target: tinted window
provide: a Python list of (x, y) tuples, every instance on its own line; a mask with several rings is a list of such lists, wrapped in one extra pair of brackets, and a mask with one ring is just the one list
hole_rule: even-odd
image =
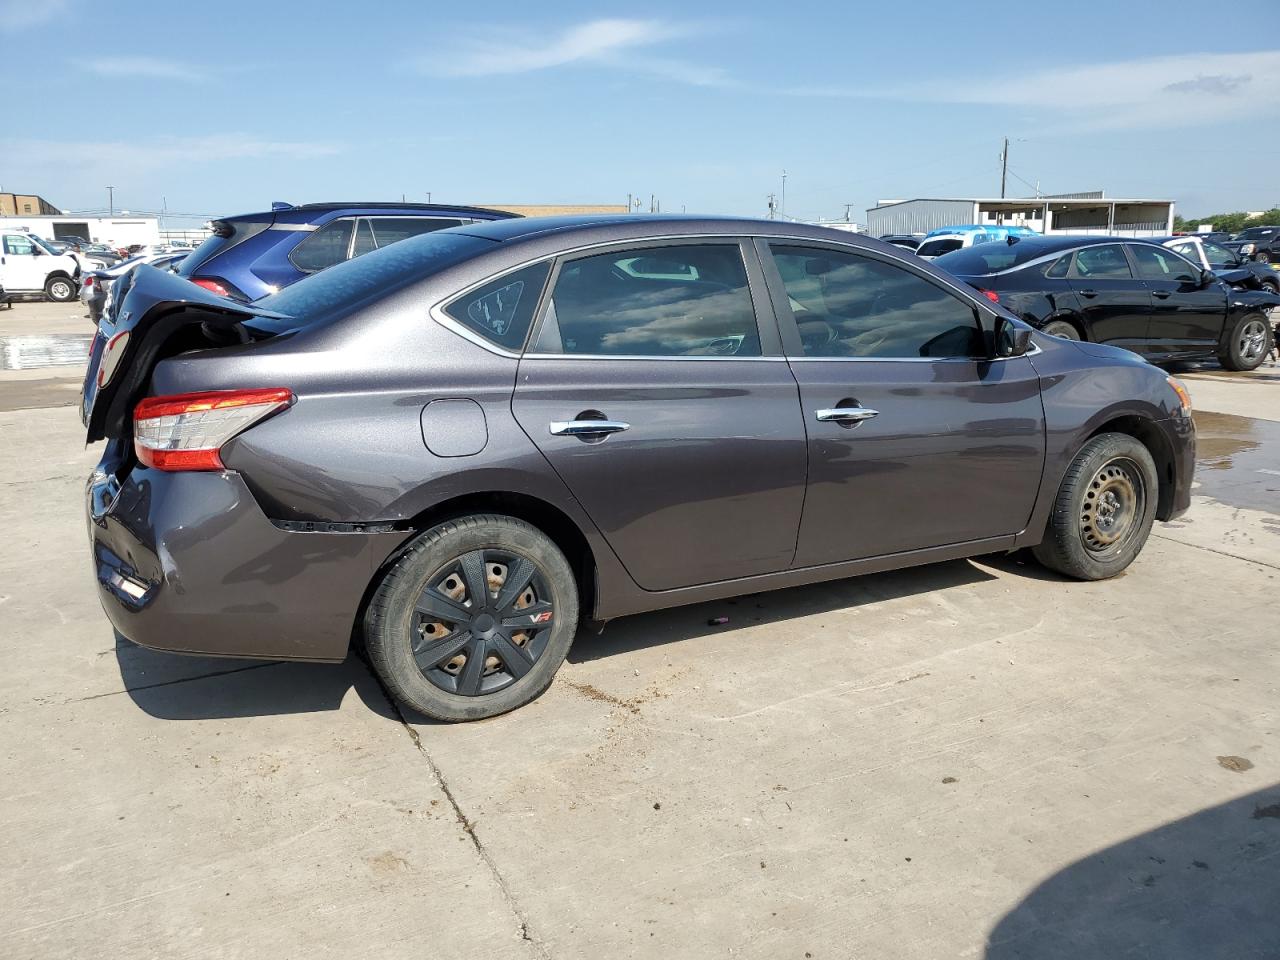
[(1098, 279), (1127, 279), (1132, 277), (1131, 269), (1122, 249), (1119, 245), (1101, 245), (1084, 248), (1077, 251), (1075, 267), (1077, 276), (1081, 278)]
[(254, 319), (253, 326), (269, 330), (293, 329), (317, 320), (341, 315), (390, 295), (409, 285), (492, 247), (492, 242), (477, 238), (458, 235), (435, 234), (417, 237), (345, 262), (301, 280), (254, 303), (258, 307), (287, 315), (287, 320)]
[(289, 258), (298, 269), (307, 272), (316, 272), (346, 260), (349, 249), (354, 220), (350, 218), (343, 218), (331, 222), (310, 233), (305, 239), (294, 248)]
[(1171, 249), (1160, 247), (1134, 244), (1129, 247), (1136, 260), (1139, 278), (1163, 281), (1188, 282), (1197, 280), (1200, 272)]
[(541, 292), (550, 268), (549, 262), (543, 262), (502, 276), (449, 303), (444, 309), (447, 314), (472, 331), (507, 349), (518, 350), (522, 347), (534, 315)]
[(378, 245), (375, 241), (372, 228), (368, 219), (361, 219), (357, 224), (351, 256), (357, 257), (376, 249)]
[(942, 239), (940, 240), (930, 240), (923, 243), (917, 248), (916, 253), (923, 257), (935, 257), (961, 249), (963, 245), (963, 241), (959, 239)]
[(1070, 270), (1072, 255), (1068, 254), (1055, 261), (1045, 272), (1045, 276), (1050, 278), (1059, 279), (1067, 277)]
[[(1199, 254), (1194, 244), (1186, 243), (1182, 244), (1170, 244), (1167, 248), (1194, 262), (1199, 261)], [(1141, 276), (1141, 266), (1139, 271)]]
[(805, 355), (819, 357), (872, 357), (899, 358), (976, 356), (981, 353), (982, 341), (974, 307), (941, 287), (898, 266), (848, 253), (794, 247), (772, 246), (774, 260), (781, 275), (798, 328)]
[(567, 261), (562, 265), (536, 348), (538, 352), (646, 356), (759, 356), (761, 351), (756, 321), (740, 250), (736, 244), (672, 245), (615, 252)]
[(406, 238), (437, 230), (461, 225), (464, 221), (457, 219), (429, 218), (424, 217), (378, 217), (370, 220), (378, 246), (382, 247)]
[(983, 275), (1017, 266), (1044, 255), (1043, 249), (1037, 249), (1035, 245), (1018, 242), (1011, 245), (1004, 241), (996, 243), (983, 244), (957, 250), (940, 259), (934, 264), (958, 276), (972, 276)]

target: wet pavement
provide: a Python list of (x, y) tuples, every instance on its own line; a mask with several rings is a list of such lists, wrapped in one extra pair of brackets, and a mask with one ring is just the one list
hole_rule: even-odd
[(87, 362), (89, 348), (92, 341), (92, 333), (78, 334), (23, 335), (0, 335), (0, 371), (25, 370), (53, 367), (82, 365)]
[(1198, 410), (1194, 415), (1197, 432), (1197, 465), (1195, 494), (1230, 506), (1247, 508), (1280, 514), (1280, 424), (1272, 421)]

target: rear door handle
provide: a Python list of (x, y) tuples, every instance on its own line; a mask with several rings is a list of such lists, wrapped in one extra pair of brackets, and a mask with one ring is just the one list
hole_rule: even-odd
[(619, 421), (603, 420), (574, 420), (572, 421), (554, 421), (549, 424), (550, 434), (557, 436), (605, 435), (624, 431), (630, 428), (629, 423)]
[(1096, 290), (1090, 289), (1082, 289), (1077, 291), (1080, 295), (1086, 298), (1093, 298), (1098, 295)]
[(1168, 291), (1152, 291), (1152, 296), (1159, 299), (1168, 299), (1172, 294)]
[(819, 409), (815, 411), (815, 418), (822, 422), (832, 422), (855, 423), (871, 419), (879, 415), (879, 411), (872, 409), (860, 407), (846, 407), (840, 408)]

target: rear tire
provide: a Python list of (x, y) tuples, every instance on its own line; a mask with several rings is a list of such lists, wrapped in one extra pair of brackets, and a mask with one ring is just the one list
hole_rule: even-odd
[(1054, 503), (1042, 542), (1033, 548), (1034, 556), (1047, 568), (1080, 580), (1098, 580), (1116, 576), (1130, 565), (1146, 543), (1154, 520), (1159, 490), (1158, 473), (1153, 459), (1143, 443), (1126, 434), (1110, 433), (1100, 435), (1087, 442), (1069, 466)]
[(1271, 263), (1271, 253), (1264, 251), (1255, 254), (1253, 259), (1257, 262), (1264, 263)]
[(45, 286), (45, 293), (49, 300), (56, 302), (68, 302), (74, 298), (76, 294), (75, 284), (68, 277), (56, 276), (48, 279)]
[(1041, 329), (1044, 333), (1064, 339), (1079, 341), (1082, 339), (1079, 330), (1071, 323), (1067, 321), (1057, 320), (1047, 324)]
[(450, 722), (490, 718), (526, 704), (545, 692), (566, 657), (578, 626), (578, 591), (572, 568), (556, 544), (535, 527), (513, 517), (483, 514), (467, 516), (441, 524), (421, 534), (384, 575), (368, 607), (364, 622), (364, 641), (372, 665), (395, 698), (429, 717)]
[(1253, 312), (1245, 315), (1236, 320), (1229, 335), (1226, 348), (1219, 353), (1218, 358), (1222, 366), (1233, 371), (1250, 371), (1259, 367), (1273, 348), (1273, 334), (1269, 318), (1260, 312)]

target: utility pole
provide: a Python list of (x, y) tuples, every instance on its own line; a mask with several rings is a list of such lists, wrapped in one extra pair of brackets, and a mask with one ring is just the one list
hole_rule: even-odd
[(1003, 200), (1006, 195), (1007, 160), (1009, 141), (1007, 136), (1003, 141), (1003, 147), (1001, 157), (1002, 166), (1001, 183), (1001, 191), (1000, 195)]
[(787, 173), (783, 168), (781, 178), (781, 194), (779, 214), (785, 220), (786, 190)]
[(633, 197), (632, 193), (627, 193), (627, 212), (629, 215), (632, 211), (633, 201)]
[(114, 216), (114, 207), (113, 196), (114, 186), (108, 185), (106, 188), (109, 194), (109, 216)]
[(430, 191), (426, 191), (427, 203), (431, 203), (432, 201), (432, 192)]
[(768, 217), (771, 220), (775, 218), (775, 205), (776, 194), (771, 193), (767, 195)]
[(844, 218), (845, 222), (850, 222), (850, 215), (851, 207), (855, 204), (851, 203), (847, 203), (844, 205), (845, 209), (845, 214)]

